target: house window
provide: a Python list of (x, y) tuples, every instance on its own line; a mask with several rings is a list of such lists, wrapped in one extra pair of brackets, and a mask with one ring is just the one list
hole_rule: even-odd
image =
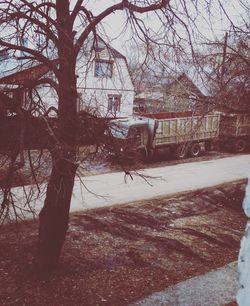
[(120, 112), (121, 102), (121, 95), (108, 95), (108, 112), (113, 114), (117, 114), (115, 113)]
[(107, 77), (111, 78), (112, 76), (112, 62), (110, 61), (100, 60), (96, 60), (95, 65), (95, 77)]

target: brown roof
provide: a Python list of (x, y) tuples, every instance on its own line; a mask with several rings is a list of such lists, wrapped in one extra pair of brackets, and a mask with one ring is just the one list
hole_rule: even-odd
[(50, 70), (50, 68), (44, 64), (41, 64), (34, 66), (12, 74), (4, 77), (0, 79), (0, 84), (22, 85), (23, 85), (29, 81), (37, 80), (38, 79), (45, 74)]

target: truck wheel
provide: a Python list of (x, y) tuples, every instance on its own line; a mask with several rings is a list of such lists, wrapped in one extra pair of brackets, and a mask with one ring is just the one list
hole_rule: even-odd
[(192, 157), (197, 157), (199, 156), (201, 152), (201, 148), (198, 142), (194, 142), (196, 143), (192, 143), (189, 148), (189, 155)]
[(184, 159), (186, 157), (187, 153), (187, 146), (182, 144), (183, 145), (178, 145), (175, 150), (175, 155), (176, 159)]
[(247, 147), (247, 143), (246, 140), (242, 139), (237, 139), (234, 143), (234, 151), (238, 153), (240, 153), (244, 151), (245, 151), (246, 147)]

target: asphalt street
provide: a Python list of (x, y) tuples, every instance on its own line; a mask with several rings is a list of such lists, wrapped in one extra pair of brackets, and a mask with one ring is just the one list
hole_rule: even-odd
[[(71, 202), (71, 212), (107, 206), (116, 205), (153, 198), (161, 197), (177, 193), (215, 186), (224, 183), (247, 178), (250, 171), (250, 154), (247, 154), (206, 161), (186, 163), (162, 167), (144, 169), (138, 172), (140, 175), (134, 173), (132, 177), (127, 176), (122, 172), (111, 173), (89, 176), (76, 179)], [(42, 206), (45, 198), (46, 184), (40, 187), (42, 192), (38, 198), (36, 194), (36, 186), (26, 186), (25, 190), (21, 187), (13, 188), (13, 193), (18, 201), (18, 206), (25, 205), (27, 197), (33, 199), (30, 204), (38, 214)], [(28, 213), (26, 217), (32, 217)]]

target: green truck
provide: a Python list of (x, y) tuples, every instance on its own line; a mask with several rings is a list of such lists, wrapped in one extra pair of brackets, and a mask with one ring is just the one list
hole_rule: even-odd
[(153, 114), (145, 114), (141, 116), (135, 116), (127, 118), (116, 119), (110, 121), (109, 131), (112, 141), (109, 142), (109, 148), (111, 153), (120, 158), (134, 158), (135, 153), (140, 155), (146, 160), (151, 160), (155, 155), (158, 150), (167, 150), (172, 152), (177, 159), (183, 159), (188, 155), (192, 157), (196, 157), (200, 155), (202, 147), (208, 151), (213, 143), (218, 142), (223, 145), (229, 145), (233, 146), (236, 152), (243, 152), (248, 145), (250, 132), (250, 115), (245, 115), (245, 117), (241, 117), (237, 114), (233, 115), (227, 115), (219, 113), (212, 113), (203, 115), (194, 113), (190, 112), (159, 113)]

